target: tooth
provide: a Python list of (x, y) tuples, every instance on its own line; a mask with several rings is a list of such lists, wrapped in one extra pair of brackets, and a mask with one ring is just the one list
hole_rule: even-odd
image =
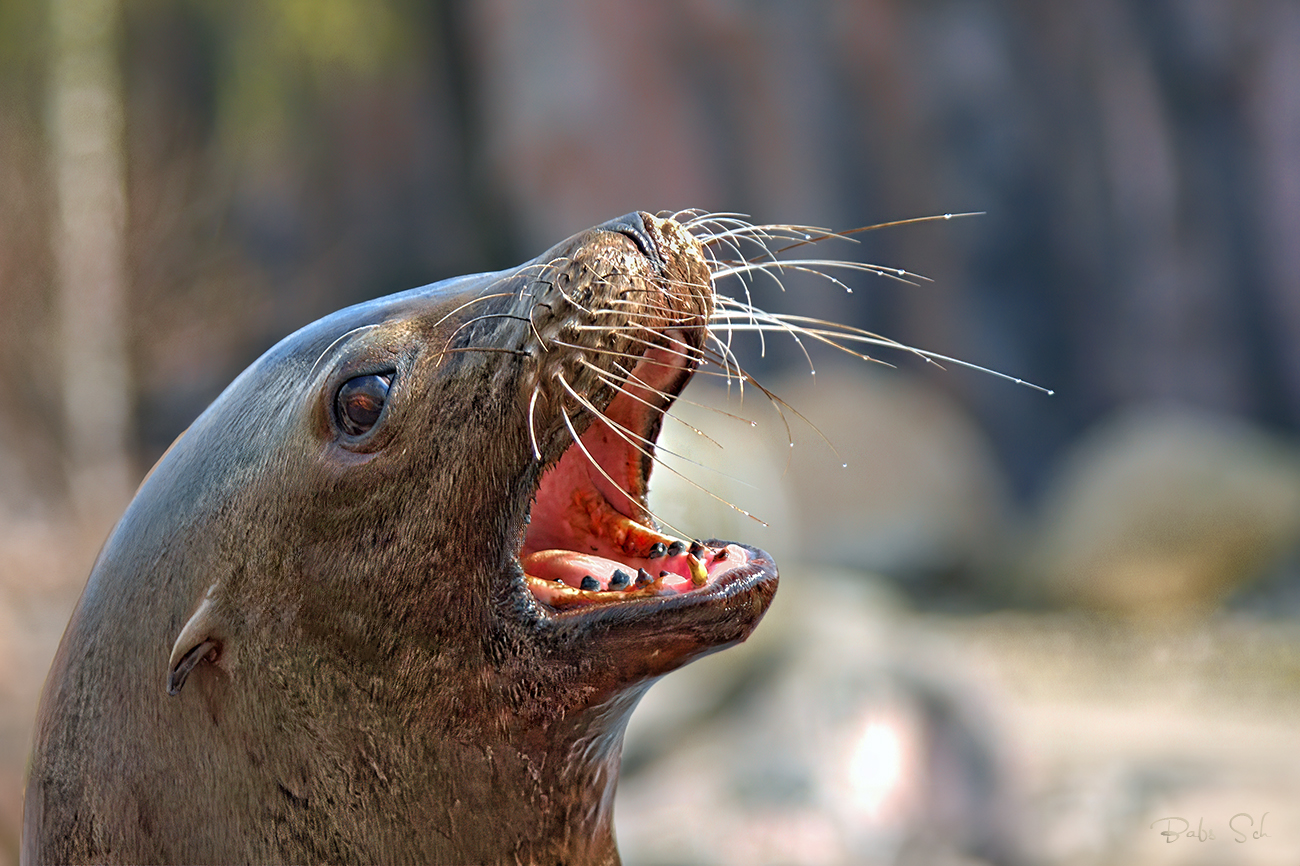
[(675, 540), (667, 547), (667, 556), (677, 556), (684, 552), (686, 546), (681, 540)]
[(621, 589), (627, 586), (632, 580), (631, 576), (622, 570), (615, 570), (609, 584), (609, 589)]
[(689, 551), (691, 555), (703, 560), (706, 548), (697, 540), (691, 542), (690, 551)]
[(600, 583), (591, 575), (585, 575), (581, 581), (580, 588), (584, 590), (600, 590)]
[(688, 565), (690, 569), (692, 580), (692, 584), (697, 587), (703, 586), (707, 582), (708, 578), (707, 572), (700, 560), (693, 555), (687, 558)]
[(638, 570), (638, 574), (636, 580), (636, 586), (639, 587), (647, 586), (653, 583), (653, 579), (649, 573), (643, 568)]
[(667, 550), (665, 545), (661, 542), (656, 542), (650, 549), (646, 558), (653, 559), (661, 558), (666, 555)]
[(714, 558), (714, 562), (725, 560), (728, 556), (728, 552), (726, 547), (719, 550)]

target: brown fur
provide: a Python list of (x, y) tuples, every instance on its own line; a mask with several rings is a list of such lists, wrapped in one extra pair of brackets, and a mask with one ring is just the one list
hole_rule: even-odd
[[(761, 556), (751, 578), (704, 602), (681, 597), (556, 613), (531, 597), (515, 558), (539, 474), (569, 443), (555, 392), (543, 391), (533, 424), (544, 461), (534, 460), (527, 401), (548, 367), (567, 360), (537, 345), (538, 331), (615, 291), (632, 298), (671, 285), (694, 287), (679, 297), (703, 321), (711, 307), (708, 270), (673, 224), (632, 215), (572, 238), (520, 269), (453, 280), (343, 310), (290, 336), (240, 376), (156, 465), (104, 547), (59, 649), (42, 699), (26, 801), (24, 862), (231, 862), (614, 863), (618, 858), (610, 826), (625, 718), (651, 680), (700, 655), (745, 638), (776, 591), (776, 572)], [(360, 448), (342, 446), (328, 412), (339, 382), (385, 366), (398, 371), (383, 427)], [(582, 388), (598, 407), (610, 400), (609, 386), (586, 380)], [(197, 648), (187, 679), (175, 654)]]

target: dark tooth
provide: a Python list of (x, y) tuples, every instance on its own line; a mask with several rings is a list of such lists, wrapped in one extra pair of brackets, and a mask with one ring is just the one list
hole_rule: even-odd
[(667, 549), (667, 555), (672, 556), (677, 556), (683, 553), (686, 548), (685, 544), (682, 541), (678, 540), (670, 544)]
[(581, 590), (600, 590), (600, 583), (591, 575), (585, 575), (582, 580), (580, 586)]
[(660, 558), (666, 555), (667, 550), (664, 544), (660, 542), (656, 542), (650, 549), (647, 558), (652, 559)]
[(621, 589), (627, 586), (632, 580), (631, 576), (622, 570), (615, 570), (609, 584), (609, 589)]
[(671, 572), (667, 571), (660, 571), (659, 576), (661, 578), (666, 578), (666, 577), (670, 576)]
[(638, 574), (636, 580), (636, 586), (642, 586), (647, 585), (653, 582), (653, 579), (649, 573), (643, 568), (638, 570)]
[(726, 559), (728, 555), (728, 550), (724, 547), (718, 551), (714, 559), (716, 561), (721, 561)]
[(697, 540), (691, 542), (690, 551), (691, 555), (692, 555), (699, 559), (703, 559), (704, 557), (705, 547)]

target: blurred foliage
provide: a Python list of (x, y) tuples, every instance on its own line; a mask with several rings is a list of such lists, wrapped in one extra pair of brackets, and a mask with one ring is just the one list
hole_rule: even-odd
[(216, 125), (219, 145), (232, 154), (244, 154), (274, 142), (292, 144), (307, 124), (309, 108), (323, 100), (329, 90), (352, 78), (371, 81), (410, 66), (415, 61), (419, 29), (412, 20), (415, 15), (413, 4), (389, 0), (270, 0), (266, 2), (218, 2), (214, 0), (187, 0), (187, 4), (202, 20), (218, 50), (214, 63)]
[(29, 77), (44, 60), (46, 44), (45, 40), (46, 34), (45, 5), (31, 0), (0, 0), (0, 89), (8, 91), (7, 98), (12, 98), (14, 92), (31, 87), (33, 83)]

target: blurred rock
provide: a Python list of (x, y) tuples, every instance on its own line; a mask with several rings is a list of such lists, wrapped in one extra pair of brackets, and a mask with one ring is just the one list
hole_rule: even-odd
[(960, 661), (910, 628), (910, 618), (878, 578), (790, 566), (770, 615), (746, 645), (696, 663), (655, 685), (633, 717), (627, 736), (623, 776), (616, 801), (617, 836), (627, 864), (773, 864), (1014, 863), (1017, 849), (1010, 819), (1013, 796), (983, 703), (962, 675)]
[(1068, 455), (1045, 498), (1025, 569), (1025, 581), (1041, 596), (1070, 605), (1137, 616), (1176, 615), (1209, 611), (1236, 589), (1256, 579), (1286, 551), (1300, 542), (1300, 460), (1294, 447), (1239, 419), (1170, 408), (1144, 407), (1122, 412), (1089, 431)]
[(1005, 529), (1008, 495), (1002, 473), (980, 428), (951, 398), (918, 378), (891, 371), (876, 371), (866, 364), (848, 368), (825, 366), (814, 377), (802, 376), (779, 381), (772, 387), (823, 434), (836, 451), (831, 454), (801, 422), (791, 419), (797, 439), (788, 476), (794, 493), (802, 552), (806, 560), (879, 573), (924, 584), (926, 578), (962, 572), (988, 557)]

